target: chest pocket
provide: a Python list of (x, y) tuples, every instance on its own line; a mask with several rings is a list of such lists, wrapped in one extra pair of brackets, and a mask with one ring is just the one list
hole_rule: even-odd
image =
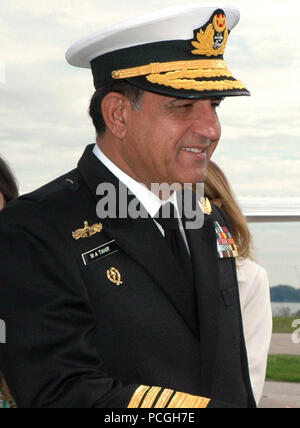
[(71, 245), (82, 277), (89, 294), (91, 303), (97, 306), (97, 311), (108, 305), (108, 302), (111, 307), (123, 307), (125, 303), (141, 295), (143, 288), (140, 283), (145, 284), (150, 280), (144, 270), (118, 246), (118, 241), (107, 236), (103, 230), (102, 232), (87, 239), (73, 240)]
[[(86, 284), (85, 285), (102, 282), (107, 271), (114, 267), (116, 273), (114, 278), (118, 277), (117, 273), (118, 269), (117, 262), (120, 249), (116, 241), (107, 237), (103, 231), (94, 235), (86, 236), (79, 235), (80, 231), (76, 231), (73, 235), (73, 239), (71, 243), (71, 249), (75, 257), (82, 276)], [(122, 285), (122, 279), (116, 280), (115, 285)], [(120, 276), (122, 275), (120, 270)]]

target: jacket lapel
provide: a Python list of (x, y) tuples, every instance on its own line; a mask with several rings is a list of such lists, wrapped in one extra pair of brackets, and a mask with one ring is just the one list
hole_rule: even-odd
[[(183, 273), (177, 265), (174, 256), (164, 240), (153, 220), (149, 218), (135, 220), (118, 218), (119, 207), (117, 197), (117, 219), (106, 219), (106, 232), (110, 238), (116, 240), (120, 248), (140, 265), (154, 280), (171, 302), (196, 337), (199, 337), (198, 321), (196, 315), (196, 311), (191, 310), (195, 305), (193, 295), (190, 290), (187, 278), (185, 278)], [(111, 183), (118, 191), (119, 185), (119, 181), (96, 157), (92, 152), (94, 146), (88, 146), (78, 165), (80, 173), (94, 196), (96, 204), (99, 200), (95, 192), (100, 183)]]
[[(215, 362), (214, 357), (217, 352), (219, 329), (219, 310), (220, 298), (218, 268), (218, 260), (216, 244), (216, 236), (212, 217), (205, 216), (204, 226), (200, 229), (194, 230), (186, 230), (186, 233), (191, 253), (194, 273), (195, 287), (197, 295), (197, 299), (200, 334), (201, 366), (203, 368), (202, 377), (203, 385), (210, 385), (215, 373)], [(206, 355), (210, 356), (209, 360)]]

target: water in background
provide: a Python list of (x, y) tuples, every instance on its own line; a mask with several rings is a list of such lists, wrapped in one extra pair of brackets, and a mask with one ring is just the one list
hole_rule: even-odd
[(300, 221), (293, 223), (251, 223), (249, 226), (254, 239), (255, 252), (255, 256), (259, 264), (266, 269), (269, 275), (270, 285), (272, 287), (280, 285), (285, 285), (300, 289)]
[(272, 302), (272, 308), (273, 316), (298, 316), (300, 320), (300, 303), (277, 302)]

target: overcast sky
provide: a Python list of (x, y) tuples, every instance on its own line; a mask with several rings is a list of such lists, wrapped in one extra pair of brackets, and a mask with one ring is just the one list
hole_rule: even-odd
[[(30, 191), (73, 168), (86, 145), (94, 141), (94, 131), (87, 113), (89, 100), (93, 92), (92, 79), (89, 71), (70, 67), (64, 59), (65, 51), (77, 40), (104, 27), (135, 16), (173, 5), (182, 4), (183, 0), (149, 0), (145, 2), (134, 0), (109, 2), (101, 0), (1, 0), (0, 9), (0, 154), (10, 162), (19, 180), (22, 193)], [(252, 98), (242, 97), (225, 100), (219, 112), (223, 127), (223, 136), (214, 158), (226, 172), (238, 196), (300, 196), (300, 97), (299, 0), (232, 0), (227, 3), (238, 5), (241, 10), (241, 23), (231, 32), (225, 58), (234, 75), (244, 82), (252, 94)], [(299, 265), (299, 248), (300, 234), (298, 226), (293, 236), (292, 254), (298, 255), (293, 262)], [(296, 273), (289, 281), (300, 287)], [(281, 241), (288, 239), (286, 235), (282, 235)], [(213, 0), (212, 4), (225, 4)]]

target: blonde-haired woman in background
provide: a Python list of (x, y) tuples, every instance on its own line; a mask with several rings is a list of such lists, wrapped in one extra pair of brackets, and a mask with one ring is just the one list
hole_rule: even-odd
[(208, 170), (208, 175), (205, 185), (205, 196), (209, 198), (211, 202), (221, 208), (228, 218), (233, 236), (239, 250), (239, 257), (237, 260), (237, 271), (246, 345), (247, 349), (251, 381), (254, 395), (258, 405), (262, 395), (266, 374), (268, 353), (270, 345), (272, 333), (272, 312), (270, 298), (270, 290), (267, 272), (261, 267), (255, 263), (253, 253), (252, 237), (246, 220), (240, 208), (229, 183), (226, 177), (222, 171), (214, 162), (210, 162)]

